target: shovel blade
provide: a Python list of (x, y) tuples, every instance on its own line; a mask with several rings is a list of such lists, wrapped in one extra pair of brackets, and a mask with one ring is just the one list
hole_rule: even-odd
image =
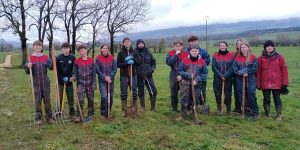
[(205, 114), (210, 114), (210, 109), (209, 105), (205, 104), (204, 105), (200, 105), (200, 113)]

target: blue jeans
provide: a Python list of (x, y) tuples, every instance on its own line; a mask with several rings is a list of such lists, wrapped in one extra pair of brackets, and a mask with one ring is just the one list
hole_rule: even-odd
[[(127, 90), (128, 88), (129, 86), (130, 88), (130, 77), (122, 76), (120, 76), (120, 80), (121, 96), (121, 100), (127, 100), (128, 94)], [(132, 77), (133, 82), (132, 80), (133, 88), (132, 86), (133, 93), (133, 97), (136, 98), (137, 96), (137, 77), (136, 75)]]

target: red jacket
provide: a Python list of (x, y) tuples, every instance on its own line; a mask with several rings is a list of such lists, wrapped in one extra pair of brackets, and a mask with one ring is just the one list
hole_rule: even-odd
[(257, 88), (266, 89), (281, 89), (282, 85), (284, 85), (288, 86), (288, 71), (286, 63), (284, 57), (276, 52), (270, 57), (265, 53), (261, 56), (258, 59), (257, 81)]

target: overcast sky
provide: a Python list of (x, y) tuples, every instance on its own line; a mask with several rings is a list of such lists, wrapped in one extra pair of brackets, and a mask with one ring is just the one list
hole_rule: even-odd
[[(146, 31), (165, 28), (183, 26), (187, 26), (194, 25), (205, 24), (205, 16), (208, 16), (208, 24), (215, 23), (227, 23), (248, 20), (279, 19), (293, 17), (300, 17), (300, 0), (243, 0), (176, 0), (151, 0), (151, 8), (150, 17), (154, 19), (148, 21), (148, 23), (140, 25), (136, 25), (136, 29), (129, 32)], [(5, 40), (19, 40), (19, 38), (11, 36), (11, 34), (5, 33), (0, 33), (0, 38), (8, 38)], [(34, 37), (36, 35), (30, 35), (30, 37)]]

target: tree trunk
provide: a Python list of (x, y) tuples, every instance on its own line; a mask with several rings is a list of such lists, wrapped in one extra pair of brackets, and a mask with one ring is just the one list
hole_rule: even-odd
[(112, 33), (110, 33), (110, 51), (113, 56), (114, 54), (114, 34)]
[(21, 66), (24, 66), (26, 62), (27, 56), (26, 50), (27, 46), (26, 41), (27, 40), (26, 35), (26, 20), (25, 11), (26, 11), (24, 7), (24, 0), (20, 0), (21, 11), (20, 14), (21, 12), (22, 28), (22, 32), (20, 33), (20, 37), (22, 50), (23, 58), (22, 57), (22, 62)]

